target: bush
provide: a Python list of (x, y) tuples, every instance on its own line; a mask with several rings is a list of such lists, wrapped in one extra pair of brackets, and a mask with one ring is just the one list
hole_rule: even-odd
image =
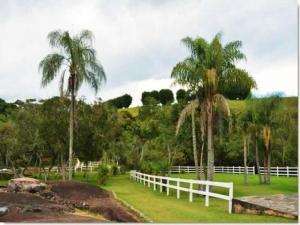
[(109, 176), (109, 167), (105, 164), (100, 164), (97, 169), (97, 173), (98, 177), (97, 177), (99, 185), (100, 184), (105, 184)]
[(161, 161), (163, 162), (153, 162), (145, 161), (147, 162), (143, 162), (140, 168), (140, 169), (142, 173), (153, 174), (166, 174), (166, 172), (168, 172), (169, 167), (167, 162)]
[(119, 167), (118, 166), (114, 164), (114, 165), (111, 166), (111, 174), (115, 176), (116, 175), (118, 175), (120, 171), (119, 172)]

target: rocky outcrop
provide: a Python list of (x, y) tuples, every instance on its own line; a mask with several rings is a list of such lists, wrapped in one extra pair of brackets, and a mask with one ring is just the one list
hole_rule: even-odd
[(13, 192), (21, 192), (23, 191), (33, 193), (40, 192), (46, 189), (46, 184), (34, 178), (23, 177), (21, 178), (11, 179), (8, 184), (7, 187), (8, 191)]

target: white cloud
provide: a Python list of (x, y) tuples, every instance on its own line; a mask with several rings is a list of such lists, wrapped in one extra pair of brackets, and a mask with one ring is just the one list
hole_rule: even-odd
[(111, 98), (117, 97), (126, 93), (131, 95), (133, 99), (132, 106), (142, 105), (141, 100), (142, 92), (147, 91), (157, 90), (164, 89), (171, 89), (173, 92), (174, 97), (176, 100), (176, 91), (182, 87), (179, 86), (174, 84), (174, 82), (169, 78), (160, 79), (156, 79), (150, 78), (152, 79), (147, 79), (139, 81), (133, 82), (129, 82), (125, 84), (118, 87), (107, 90), (107, 92), (104, 91), (102, 95), (103, 100), (107, 100)]
[[(37, 65), (41, 58), (50, 51), (46, 38), (47, 32), (59, 28), (77, 32), (82, 29), (91, 29), (95, 36), (95, 45), (100, 59), (107, 73), (108, 81), (104, 88), (98, 95), (106, 98), (114, 97), (133, 90), (136, 84), (141, 89), (160, 89), (160, 85), (167, 86), (172, 67), (186, 56), (186, 50), (180, 43), (180, 39), (186, 36), (195, 36), (200, 35), (209, 39), (218, 31), (223, 30), (225, 41), (232, 40), (242, 40), (244, 44), (243, 49), (248, 57), (247, 64), (242, 64), (257, 80), (259, 91), (283, 91), (287, 94), (295, 94), (297, 87), (294, 82), (297, 78), (297, 38), (297, 13), (296, 2), (279, 0), (275, 1), (263, 0), (250, 1), (238, 0), (220, 0), (156, 1), (119, 0), (112, 1), (82, 0), (57, 1), (53, 0), (43, 1), (11, 1), (1, 2), (0, 15), (1, 38), (0, 43), (0, 98), (11, 100), (31, 98), (43, 98), (58, 95), (58, 86), (56, 81), (44, 90), (40, 88), (41, 77), (37, 70)], [(84, 86), (79, 94), (87, 96), (90, 101), (95, 98), (93, 92)], [(135, 105), (140, 97), (133, 91)], [(152, 85), (139, 85), (148, 83)]]

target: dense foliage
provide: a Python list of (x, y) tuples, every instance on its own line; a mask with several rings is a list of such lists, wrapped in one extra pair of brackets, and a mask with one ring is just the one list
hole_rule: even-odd
[[(76, 103), (75, 144), (75, 156), (84, 162), (101, 160), (108, 164), (118, 164), (127, 168), (156, 172), (164, 170), (171, 165), (193, 165), (193, 156), (190, 118), (184, 123), (177, 137), (175, 137), (175, 129), (179, 114), (185, 105), (180, 103), (162, 106), (156, 105), (147, 105), (137, 108), (138, 112), (137, 116), (131, 116), (130, 109), (120, 111), (108, 105), (98, 102), (88, 104), (79, 99)], [(68, 113), (69, 99), (55, 97), (36, 103), (25, 103), (21, 106), (14, 105), (13, 110), (5, 117), (5, 121), (0, 124), (0, 166), (9, 166), (21, 174), (23, 168), (34, 166), (44, 167), (58, 165), (63, 171), (67, 164), (68, 156)], [(280, 107), (272, 112), (271, 123), (272, 130), (271, 141), (271, 166), (297, 166), (297, 98), (280, 98)], [(217, 113), (215, 116), (215, 165), (243, 165), (243, 142), (240, 119), (248, 108), (249, 102), (236, 100), (229, 103), (231, 111), (231, 128), (228, 132), (226, 121), (219, 120)], [(255, 166), (255, 140), (253, 134), (249, 140), (248, 166)], [(256, 138), (262, 166), (264, 149), (263, 133), (259, 131)], [(257, 112), (263, 111), (263, 99), (253, 99), (251, 104)], [(196, 133), (199, 139), (199, 132)]]
[(113, 99), (108, 100), (107, 103), (110, 104), (115, 107), (119, 109), (122, 108), (127, 108), (131, 105), (132, 101), (132, 97), (130, 95), (126, 94), (125, 94), (121, 96)]

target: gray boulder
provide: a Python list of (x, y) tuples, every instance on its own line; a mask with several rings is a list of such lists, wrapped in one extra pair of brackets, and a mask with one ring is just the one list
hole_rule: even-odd
[(0, 217), (3, 216), (8, 213), (9, 209), (7, 208), (9, 207), (4, 206), (0, 207)]
[(17, 192), (24, 191), (33, 193), (38, 192), (45, 190), (46, 186), (46, 184), (34, 178), (23, 177), (21, 178), (11, 179), (8, 184), (7, 187), (8, 190), (12, 192)]

